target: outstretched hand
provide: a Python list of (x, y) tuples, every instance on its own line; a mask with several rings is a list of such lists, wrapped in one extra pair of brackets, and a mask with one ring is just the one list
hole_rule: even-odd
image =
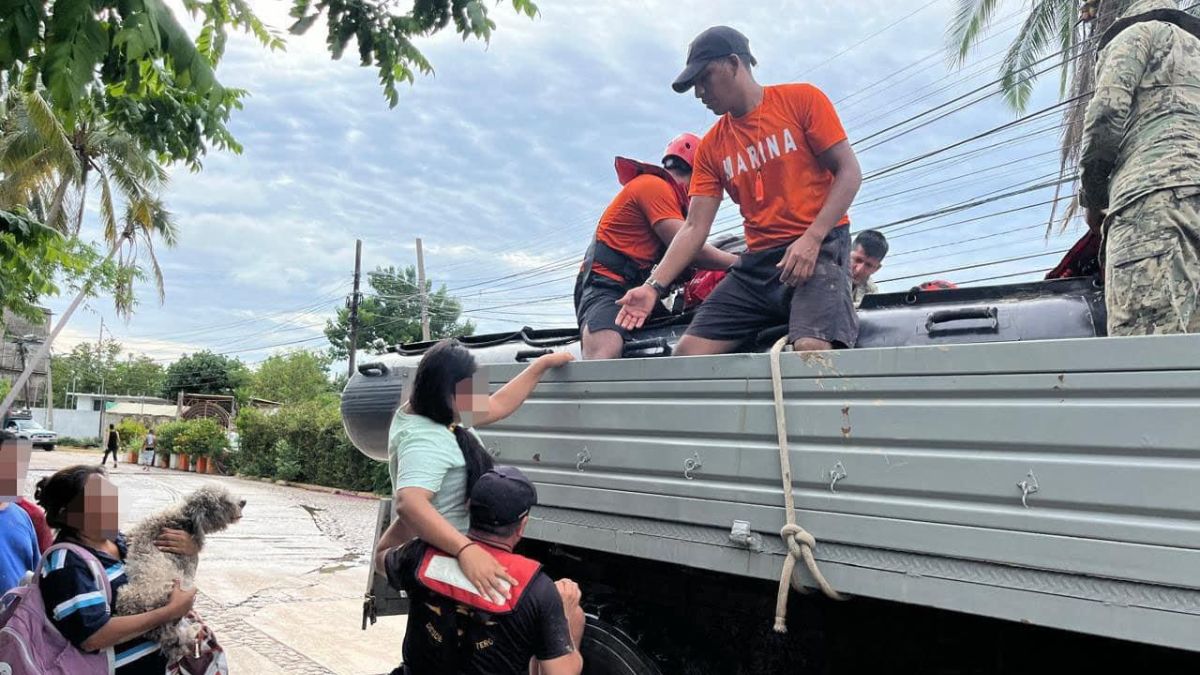
[(643, 285), (628, 291), (621, 299), (615, 301), (622, 307), (617, 316), (616, 323), (626, 330), (634, 330), (641, 327), (652, 312), (655, 304), (658, 300), (658, 293), (649, 286)]
[(538, 357), (536, 362), (548, 369), (560, 367), (575, 360), (573, 353), (562, 351), (564, 352), (555, 352)]

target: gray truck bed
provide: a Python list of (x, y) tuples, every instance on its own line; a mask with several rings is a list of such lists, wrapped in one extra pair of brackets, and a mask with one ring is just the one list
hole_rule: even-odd
[[(830, 583), (843, 592), (969, 612), (1200, 651), (1200, 335), (855, 350), (814, 356), (782, 355), (795, 494), (800, 522), (819, 539), (816, 556)], [(537, 539), (767, 579), (777, 579), (784, 549), (777, 533), (784, 520), (767, 356), (755, 354), (575, 364), (548, 377), (517, 415), (485, 431), (484, 438), (501, 462), (522, 466), (538, 483), (542, 504), (528, 535)], [(734, 520), (745, 520), (761, 537), (761, 551), (746, 550), (727, 537)], [(513, 367), (492, 367), (489, 376), (497, 385), (516, 372)], [(1022, 505), (1020, 483), (1038, 486)], [(689, 457), (701, 465), (685, 478)]]
[[(798, 521), (819, 540), (815, 555), (832, 586), (845, 593), (954, 610), (1200, 651), (1200, 335), (1086, 339), (865, 349), (781, 357)], [(777, 579), (785, 550), (778, 534), (784, 515), (767, 354), (575, 363), (548, 376), (516, 415), (482, 432), (500, 462), (521, 466), (538, 484), (541, 499), (526, 536), (550, 542), (763, 579)], [(758, 535), (748, 547), (730, 540), (730, 527), (740, 519)], [(488, 367), (493, 388), (513, 377), (521, 365)], [(402, 385), (413, 369), (400, 367), (392, 373)]]

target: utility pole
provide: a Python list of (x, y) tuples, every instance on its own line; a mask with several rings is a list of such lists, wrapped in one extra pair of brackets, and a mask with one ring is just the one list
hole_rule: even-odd
[[(46, 424), (48, 428), (53, 429), (53, 418), (54, 402), (52, 373), (53, 357), (52, 347), (47, 353), (46, 381), (47, 391)], [(52, 312), (46, 311), (47, 336), (52, 328)]]
[(422, 240), (417, 237), (416, 242), (417, 265), (419, 290), (420, 296), (420, 310), (421, 318), (422, 340), (427, 342), (431, 340), (428, 310), (428, 297), (426, 287), (425, 271), (423, 257)]
[(104, 425), (106, 409), (105, 390), (105, 375), (102, 357), (102, 348), (104, 329), (104, 319), (101, 315), (100, 323), (100, 327), (96, 351), (96, 362), (99, 370), (101, 386), (100, 387), (100, 410), (98, 432), (98, 438), (102, 444), (105, 442)]
[(361, 264), (362, 240), (356, 240), (355, 265), (353, 281), (353, 291), (349, 301), (349, 358), (348, 377), (353, 377), (355, 372), (359, 317), (358, 311), (361, 299), (360, 288)]

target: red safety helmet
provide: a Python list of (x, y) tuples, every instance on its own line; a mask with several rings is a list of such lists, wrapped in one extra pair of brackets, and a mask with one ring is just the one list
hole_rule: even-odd
[(694, 134), (685, 132), (671, 140), (664, 152), (663, 162), (665, 164), (668, 157), (677, 157), (686, 163), (689, 168), (693, 166), (696, 153), (700, 142), (700, 138)]
[(917, 288), (922, 291), (930, 291), (956, 289), (959, 287), (952, 282), (944, 280), (932, 280), (920, 284)]

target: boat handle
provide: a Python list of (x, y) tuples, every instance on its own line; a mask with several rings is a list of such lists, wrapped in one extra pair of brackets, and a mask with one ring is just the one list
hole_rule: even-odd
[(370, 377), (373, 376), (381, 376), (386, 375), (389, 371), (388, 367), (383, 362), (371, 362), (358, 365), (357, 369), (360, 374)]
[(541, 356), (553, 353), (553, 349), (530, 349), (518, 351), (516, 355), (515, 360), (519, 362), (523, 362), (540, 357)]
[(657, 349), (660, 353), (640, 355), (645, 357), (654, 356), (671, 356), (672, 352), (671, 346), (666, 337), (658, 337), (653, 338), (634, 340), (630, 341), (624, 344), (622, 352), (623, 357), (627, 357), (632, 356), (638, 352)]
[(952, 322), (977, 319), (990, 320), (992, 325), (986, 329), (995, 331), (999, 330), (998, 308), (994, 307), (969, 307), (953, 309), (941, 310), (929, 314), (925, 326), (927, 332), (931, 333), (937, 330), (950, 330), (950, 327), (941, 327), (938, 325)]

